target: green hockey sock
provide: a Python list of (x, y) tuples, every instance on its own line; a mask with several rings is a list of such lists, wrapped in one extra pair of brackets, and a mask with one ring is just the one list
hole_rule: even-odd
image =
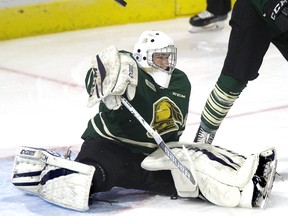
[(204, 129), (208, 132), (213, 132), (217, 130), (230, 109), (233, 105), (236, 99), (238, 98), (242, 91), (246, 86), (247, 82), (240, 81), (229, 76), (221, 74), (214, 88), (210, 94), (207, 100), (204, 108), (201, 115), (201, 124)]

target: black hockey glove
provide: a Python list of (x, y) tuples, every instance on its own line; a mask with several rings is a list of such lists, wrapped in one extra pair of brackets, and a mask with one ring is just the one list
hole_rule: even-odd
[(281, 32), (287, 32), (288, 30), (288, 0), (269, 0), (264, 7), (264, 11), (269, 18), (272, 19), (275, 24)]

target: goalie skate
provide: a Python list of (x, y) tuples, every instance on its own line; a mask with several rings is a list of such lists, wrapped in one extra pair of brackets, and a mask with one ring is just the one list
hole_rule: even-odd
[(204, 130), (205, 129), (201, 126), (200, 125), (198, 129), (195, 137), (194, 140), (195, 143), (204, 144), (212, 144), (213, 140), (215, 136), (216, 131), (210, 132), (210, 133)]
[(269, 149), (269, 150), (262, 152), (259, 157), (259, 166), (253, 178), (254, 188), (254, 190), (252, 202), (252, 206), (255, 207), (265, 208), (267, 204), (269, 196), (271, 192), (276, 173), (277, 161), (275, 151), (275, 149)]

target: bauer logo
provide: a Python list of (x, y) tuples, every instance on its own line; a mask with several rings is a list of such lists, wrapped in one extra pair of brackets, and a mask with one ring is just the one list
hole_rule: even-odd
[(34, 156), (34, 155), (36, 151), (29, 150), (23, 149), (22, 149), (20, 153), (20, 154), (25, 155), (27, 155)]

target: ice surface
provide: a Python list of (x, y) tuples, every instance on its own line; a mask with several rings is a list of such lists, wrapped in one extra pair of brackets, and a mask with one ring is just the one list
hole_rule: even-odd
[(4, 41), (0, 42), (0, 143), (0, 215), (19, 215), (23, 216), (50, 215), (64, 216), (81, 215), (135, 215), (142, 214), (157, 215), (161, 214), (166, 215), (234, 215), (259, 215), (263, 216), (285, 212), (287, 208), (288, 198), (288, 146), (287, 141), (288, 123), (288, 82), (287, 63), (272, 44), (268, 51), (261, 68), (259, 78), (249, 84), (228, 114), (218, 132), (213, 144), (222, 146), (246, 155), (251, 154), (267, 146), (276, 146), (279, 160), (277, 172), (283, 177), (277, 177), (266, 209), (223, 208), (195, 199), (189, 200), (185, 199), (171, 200), (167, 197), (149, 194), (138, 191), (117, 188), (106, 194), (101, 194), (101, 198), (117, 203), (98, 202), (92, 205), (90, 210), (84, 213), (65, 209), (49, 203), (37, 197), (25, 194), (14, 187), (10, 181), (13, 164), (13, 156), (16, 148), (23, 145), (46, 148), (63, 151), (66, 147), (71, 146), (75, 155), (78, 151), (82, 142), (80, 137), (89, 119), (94, 115), (97, 110), (86, 106), (88, 96), (84, 87), (84, 77), (92, 56), (104, 48), (112, 44), (116, 45), (120, 49), (132, 50), (133, 45), (144, 30), (156, 29), (166, 32), (173, 38), (178, 50), (178, 67), (186, 72), (192, 84), (192, 91), (190, 107), (190, 115), (187, 122), (187, 128), (182, 137), (182, 141), (192, 141), (197, 130), (203, 106), (219, 75), (226, 53), (230, 28), (227, 23), (224, 30), (214, 32), (193, 34), (188, 32), (189, 26), (188, 22), (189, 18), (181, 18), (172, 20), (98, 28)]

